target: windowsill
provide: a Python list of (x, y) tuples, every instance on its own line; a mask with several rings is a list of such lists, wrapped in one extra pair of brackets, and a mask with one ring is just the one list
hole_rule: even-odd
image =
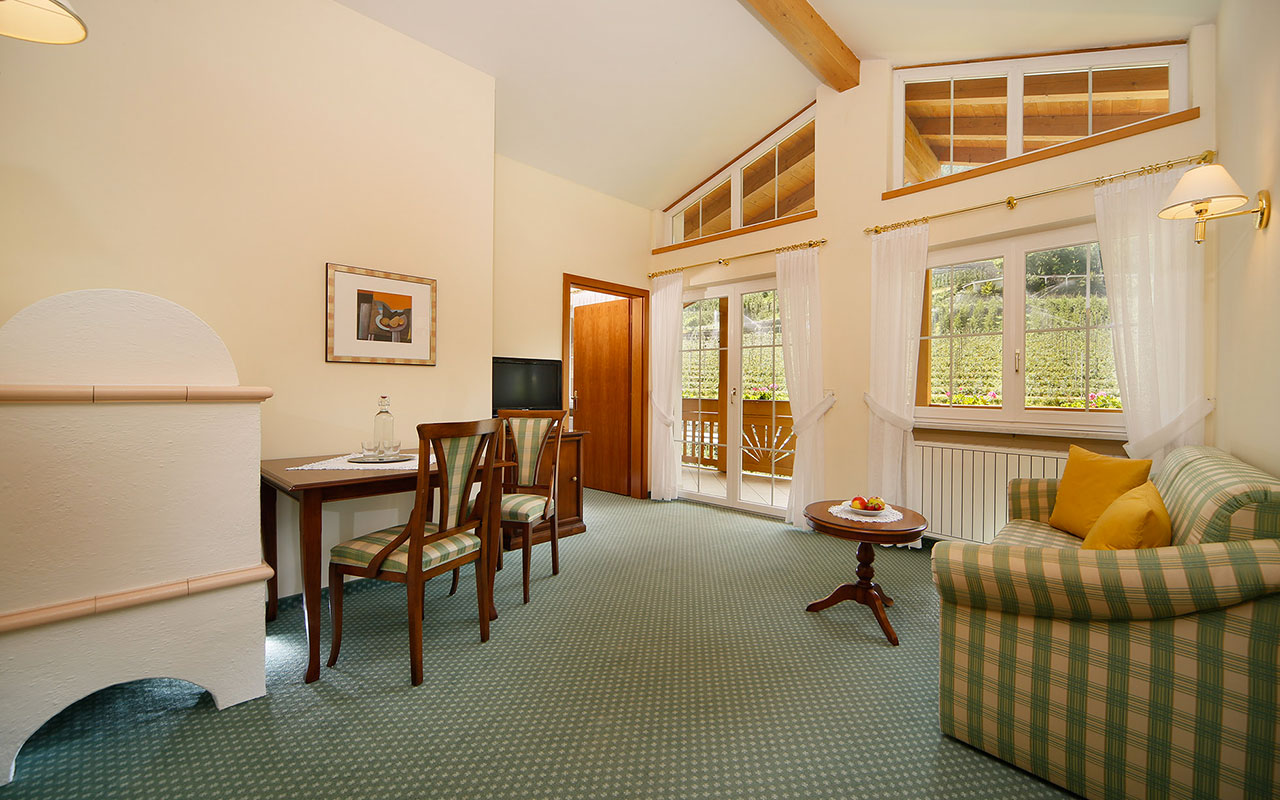
[(1126, 441), (1128, 437), (1123, 425), (1090, 423), (1085, 424), (1014, 420), (1009, 421), (984, 419), (962, 420), (954, 417), (944, 418), (923, 414), (917, 409), (915, 428), (922, 429), (991, 433), (1022, 434), (1026, 435)]
[(723, 232), (653, 249), (650, 254), (657, 255), (699, 245), (797, 222), (817, 218), (818, 211), (814, 210), (787, 216), (773, 220)]
[(982, 176), (1137, 135), (1199, 118), (1200, 107), (1193, 108), (1142, 121), (1071, 141), (982, 165), (966, 171), (925, 181), (882, 193), (882, 201)]

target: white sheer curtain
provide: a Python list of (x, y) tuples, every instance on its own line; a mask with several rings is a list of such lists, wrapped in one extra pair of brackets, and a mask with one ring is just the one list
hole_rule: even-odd
[(1127, 452), (1133, 458), (1153, 458), (1157, 466), (1167, 452), (1180, 445), (1204, 443), (1204, 419), (1213, 407), (1204, 390), (1204, 293), (1203, 248), (1195, 246), (1189, 226), (1158, 219), (1156, 215), (1185, 168), (1114, 181), (1095, 188), (1095, 212), (1110, 315), (1112, 320), (1116, 368), (1128, 437)]
[(683, 275), (677, 273), (653, 278), (650, 297), (650, 404), (651, 412), (650, 439), (650, 497), (655, 500), (674, 500), (678, 496), (680, 473), (680, 450), (677, 442), (680, 420), (680, 385), (683, 296)]
[(788, 501), (786, 520), (797, 527), (808, 527), (803, 515), (806, 505), (821, 498), (824, 490), (824, 455), (822, 418), (835, 402), (835, 395), (824, 396), (822, 383), (821, 312), (818, 247), (778, 252), (776, 256), (779, 313), (781, 324), (784, 369), (793, 418), (793, 427), (796, 437), (796, 450), (791, 488)]
[(923, 296), (928, 244), (928, 223), (875, 234), (872, 241), (870, 391), (863, 397), (870, 410), (868, 461), (868, 492), (882, 497), (888, 502), (918, 509), (918, 487), (913, 479), (914, 404)]

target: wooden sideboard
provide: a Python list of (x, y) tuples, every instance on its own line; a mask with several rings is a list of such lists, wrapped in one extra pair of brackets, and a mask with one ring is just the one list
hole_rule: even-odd
[[(584, 532), (586, 528), (582, 515), (583, 484), (582, 479), (583, 453), (583, 439), (587, 431), (564, 431), (561, 442), (559, 458), (559, 478), (557, 502), (559, 507), (559, 536), (564, 537)], [(502, 537), (504, 550), (520, 549), (524, 544), (521, 532), (504, 529)], [(550, 541), (550, 521), (545, 521), (534, 529), (533, 545)], [(537, 482), (549, 484), (551, 468), (550, 459), (545, 459)]]

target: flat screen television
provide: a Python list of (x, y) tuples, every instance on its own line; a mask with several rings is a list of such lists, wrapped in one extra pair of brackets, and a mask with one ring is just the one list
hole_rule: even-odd
[(560, 360), (494, 357), (492, 382), (493, 410), (495, 414), (500, 409), (557, 410), (562, 409), (562, 365)]

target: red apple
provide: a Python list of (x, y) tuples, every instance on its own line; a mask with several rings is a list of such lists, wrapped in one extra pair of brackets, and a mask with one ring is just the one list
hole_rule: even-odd
[(850, 508), (861, 510), (866, 510), (869, 508), (867, 499), (861, 496), (855, 496), (850, 502)]
[(874, 496), (866, 500), (868, 510), (880, 511), (886, 509), (886, 503), (882, 498)]

